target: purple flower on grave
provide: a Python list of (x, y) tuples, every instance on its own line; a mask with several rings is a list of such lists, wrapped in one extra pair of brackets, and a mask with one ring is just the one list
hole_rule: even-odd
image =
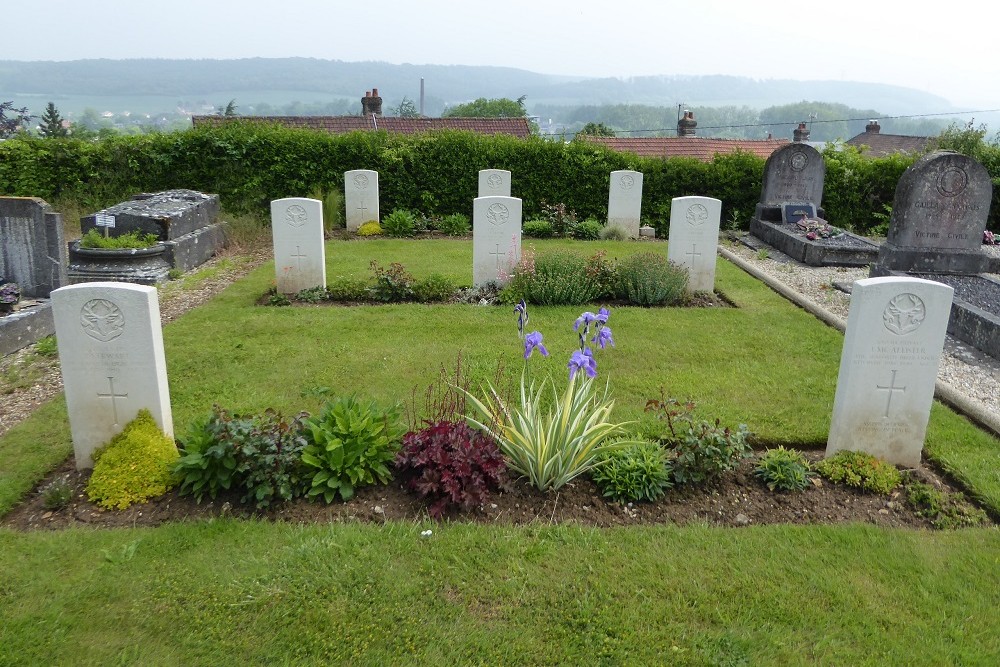
[(514, 311), (518, 316), (517, 325), (520, 338), (524, 336), (524, 329), (528, 321), (527, 305), (524, 299), (521, 299), (519, 303), (515, 306)]
[(608, 343), (613, 347), (615, 346), (610, 328), (606, 327), (601, 327), (597, 332), (590, 342), (599, 346), (601, 350), (605, 348)]
[(528, 359), (533, 351), (537, 349), (542, 355), (547, 357), (549, 354), (542, 341), (543, 338), (541, 333), (537, 331), (530, 333), (525, 337), (525, 347), (524, 358)]
[(574, 331), (578, 331), (581, 326), (587, 327), (598, 318), (593, 312), (585, 311), (575, 322), (573, 328)]
[(7, 305), (12, 305), (17, 303), (21, 297), (21, 291), (18, 284), (13, 282), (4, 282), (0, 281), (0, 303)]
[(582, 370), (591, 378), (597, 377), (597, 364), (590, 349), (588, 348), (581, 351), (574, 351), (568, 364), (570, 380), (573, 379), (577, 371)]

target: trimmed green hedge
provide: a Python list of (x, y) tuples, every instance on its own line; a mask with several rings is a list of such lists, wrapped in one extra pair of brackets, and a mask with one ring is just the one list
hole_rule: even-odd
[[(173, 133), (114, 137), (98, 141), (17, 137), (0, 143), (0, 194), (38, 197), (49, 200), (71, 197), (93, 210), (121, 201), (138, 192), (182, 187), (219, 194), (229, 211), (267, 213), (270, 200), (290, 196), (307, 196), (318, 187), (342, 189), (344, 171), (366, 167), (380, 172), (381, 210), (408, 209), (428, 215), (470, 214), (480, 168), (503, 168), (513, 172), (513, 193), (523, 200), (525, 220), (538, 215), (543, 203), (564, 203), (581, 218), (606, 216), (609, 172), (625, 168), (644, 172), (643, 218), (663, 236), (667, 233), (671, 197), (697, 194), (719, 198), (723, 203), (723, 226), (731, 225), (734, 218), (745, 229), (759, 197), (764, 160), (744, 152), (717, 157), (709, 164), (686, 158), (643, 158), (583, 142), (560, 143), (535, 137), (527, 139), (448, 131), (412, 136), (365, 132), (334, 135), (246, 121)], [(880, 221), (871, 214), (884, 212), (882, 204), (891, 204), (897, 181), (912, 157), (864, 158), (851, 149), (826, 152), (827, 172), (823, 202), (831, 224), (865, 233)]]

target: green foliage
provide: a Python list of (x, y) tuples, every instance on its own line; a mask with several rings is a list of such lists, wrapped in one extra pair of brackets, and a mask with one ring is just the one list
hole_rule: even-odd
[(322, 202), (322, 210), (324, 231), (328, 236), (333, 230), (345, 227), (345, 218), (344, 214), (345, 206), (343, 193), (338, 188), (331, 186), (323, 188), (315, 188), (310, 195), (311, 198), (316, 199)]
[(383, 218), (381, 225), (385, 234), (394, 237), (406, 237), (411, 236), (415, 233), (416, 217), (412, 212), (402, 209), (396, 209)]
[(604, 496), (623, 502), (636, 501), (653, 501), (661, 497), (665, 491), (673, 486), (671, 464), (667, 451), (658, 443), (647, 441), (639, 441), (606, 453), (592, 470), (591, 477)]
[(760, 458), (754, 472), (755, 476), (762, 480), (771, 491), (801, 491), (809, 486), (809, 480), (813, 475), (808, 462), (801, 452), (780, 446), (774, 449), (768, 449)]
[(422, 303), (443, 302), (450, 300), (454, 296), (456, 289), (454, 282), (448, 277), (439, 273), (434, 273), (426, 278), (415, 281), (412, 285), (412, 290), (413, 298)]
[(357, 231), (358, 236), (366, 237), (373, 236), (378, 236), (383, 234), (382, 228), (377, 221), (371, 220), (360, 225)]
[(160, 241), (155, 234), (145, 233), (135, 230), (116, 236), (105, 236), (94, 227), (81, 237), (80, 248), (121, 249), (144, 249), (155, 245)]
[(409, 118), (420, 118), (420, 113), (415, 103), (406, 96), (404, 96), (398, 106), (389, 108), (391, 114), (398, 117)]
[(338, 495), (344, 500), (352, 499), (356, 488), (377, 483), (386, 484), (392, 476), (388, 465), (396, 455), (404, 432), (400, 422), (401, 410), (397, 405), (384, 410), (373, 401), (366, 404), (360, 402), (354, 397), (344, 397), (325, 405), (321, 414), (306, 421), (306, 439), (308, 443), (302, 454), (302, 462), (307, 468), (306, 478), (310, 485), (308, 496), (314, 498), (321, 495), (328, 504)]
[(267, 305), (278, 307), (290, 306), (293, 302), (284, 294), (278, 294), (274, 287), (267, 300)]
[(543, 218), (551, 224), (554, 236), (569, 236), (577, 222), (577, 213), (563, 203), (549, 204), (543, 201), (541, 204)]
[(522, 96), (516, 100), (505, 98), (479, 98), (471, 102), (447, 108), (441, 115), (445, 117), (477, 117), (482, 118), (486, 117), (509, 118), (523, 117), (527, 115), (524, 103), (526, 98)]
[(603, 123), (588, 122), (579, 130), (573, 140), (581, 139), (587, 136), (614, 137), (617, 135), (614, 130)]
[(736, 429), (721, 426), (719, 418), (712, 422), (694, 419), (694, 403), (690, 401), (682, 402), (674, 398), (666, 398), (661, 389), (661, 398), (647, 400), (645, 411), (654, 413), (666, 426), (666, 431), (661, 434), (671, 458), (673, 480), (678, 484), (699, 484), (737, 467), (742, 459), (751, 455), (751, 449), (748, 441), (750, 433), (746, 425), (741, 423)]
[(659, 306), (676, 304), (684, 298), (688, 279), (687, 270), (668, 261), (665, 255), (661, 253), (644, 252), (631, 255), (617, 263), (617, 296), (633, 304), (644, 306)]
[(906, 501), (919, 515), (929, 519), (934, 527), (940, 529), (951, 529), (983, 525), (988, 519), (986, 513), (981, 509), (971, 504), (961, 492), (951, 493), (937, 489), (929, 484), (912, 481), (905, 483)]
[(591, 469), (606, 452), (625, 446), (626, 441), (612, 442), (612, 438), (623, 433), (625, 424), (609, 422), (609, 416), (614, 405), (606, 385), (602, 393), (598, 393), (594, 381), (581, 372), (570, 379), (561, 396), (549, 377), (536, 386), (534, 380), (527, 385), (522, 373), (518, 403), (507, 403), (490, 382), (482, 402), (471, 393), (465, 392), (479, 417), (468, 417), (468, 421), (496, 439), (512, 470), (528, 478), (529, 483), (541, 491), (556, 490), (579, 475)]
[(73, 486), (64, 478), (60, 478), (48, 484), (41, 490), (43, 507), (48, 510), (59, 510), (67, 506), (72, 501), (74, 493)]
[(370, 263), (370, 269), (374, 276), (374, 285), (371, 289), (372, 296), (375, 300), (383, 302), (404, 302), (410, 300), (413, 296), (414, 277), (406, 271), (402, 264), (394, 262), (387, 268), (381, 266), (374, 258)]
[(56, 337), (53, 335), (42, 337), (35, 345), (34, 352), (38, 355), (44, 357), (53, 357), (57, 355), (58, 351)]
[(471, 224), (467, 215), (458, 213), (445, 216), (437, 223), (436, 228), (440, 231), (450, 236), (462, 236), (471, 232)]
[(820, 475), (835, 483), (841, 483), (868, 492), (887, 495), (901, 483), (901, 474), (896, 467), (883, 461), (868, 453), (846, 450), (842, 450), (816, 464), (815, 468)]
[(162, 495), (176, 484), (171, 472), (171, 466), (178, 458), (178, 452), (173, 440), (162, 433), (148, 409), (143, 409), (125, 428), (108, 443), (93, 452), (94, 468), (87, 485), (88, 499), (106, 508), (125, 509), (131, 505)]
[(38, 128), (39, 135), (46, 138), (64, 137), (68, 136), (68, 129), (63, 126), (63, 119), (60, 115), (53, 102), (48, 102), (44, 111), (40, 119), (41, 122)]
[(593, 302), (603, 295), (603, 287), (595, 261), (600, 261), (572, 251), (553, 251), (535, 256), (531, 249), (522, 251), (522, 256), (514, 271), (514, 275), (505, 289), (505, 301), (516, 301), (523, 299), (530, 304), (547, 305), (580, 305)]
[(615, 224), (611, 224), (603, 227), (600, 231), (600, 239), (607, 240), (624, 241), (629, 239), (629, 233), (622, 226)]
[(295, 300), (310, 303), (319, 303), (329, 298), (327, 290), (319, 285), (301, 290), (295, 295)]
[(524, 223), (522, 227), (522, 235), (529, 238), (551, 238), (554, 234), (554, 230), (552, 224), (546, 220), (529, 220)]
[(339, 276), (328, 282), (326, 291), (328, 297), (331, 301), (346, 302), (361, 302), (370, 299), (369, 281), (365, 279), (354, 278), (347, 276)]
[(581, 240), (596, 240), (600, 238), (603, 226), (600, 222), (593, 218), (589, 218), (580, 222), (574, 226), (571, 233), (572, 237)]
[(23, 128), (30, 121), (32, 117), (28, 112), (28, 107), (16, 108), (13, 105), (13, 101), (8, 101), (0, 103), (0, 140), (10, 137)]
[(193, 494), (199, 504), (206, 494), (214, 500), (220, 491), (232, 488), (239, 483), (236, 441), (229, 436), (231, 420), (227, 413), (216, 405), (212, 414), (196, 421), (180, 440), (181, 456), (172, 469), (180, 484), (179, 495)]

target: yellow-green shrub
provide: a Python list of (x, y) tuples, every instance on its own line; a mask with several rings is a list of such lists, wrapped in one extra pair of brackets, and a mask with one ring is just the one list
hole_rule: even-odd
[(378, 222), (374, 220), (369, 220), (358, 227), (357, 234), (360, 236), (368, 236), (381, 235), (383, 232), (381, 227)]
[(171, 472), (171, 466), (180, 456), (173, 441), (160, 430), (149, 411), (144, 408), (124, 429), (107, 444), (94, 451), (93, 456), (95, 463), (93, 472), (87, 486), (87, 493), (90, 500), (106, 508), (125, 509), (131, 505), (162, 495), (176, 484)]

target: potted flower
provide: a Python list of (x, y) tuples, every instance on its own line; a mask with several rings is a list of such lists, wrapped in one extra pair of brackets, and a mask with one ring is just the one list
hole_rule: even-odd
[(13, 311), (14, 305), (18, 303), (21, 297), (21, 291), (17, 283), (11, 282), (0, 282), (0, 312), (9, 312)]

